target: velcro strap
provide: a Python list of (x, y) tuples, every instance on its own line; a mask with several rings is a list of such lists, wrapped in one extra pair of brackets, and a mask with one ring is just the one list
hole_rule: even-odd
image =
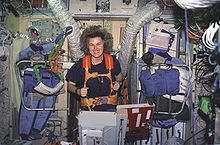
[(55, 44), (57, 44), (60, 39), (64, 37), (65, 37), (71, 33), (72, 33), (73, 29), (72, 26), (68, 26), (68, 28), (67, 26), (65, 32), (60, 34), (56, 37)]

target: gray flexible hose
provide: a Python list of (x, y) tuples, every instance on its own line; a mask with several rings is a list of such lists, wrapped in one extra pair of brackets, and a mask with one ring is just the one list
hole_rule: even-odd
[(125, 77), (127, 73), (128, 69), (129, 62), (131, 61), (131, 58), (133, 54), (133, 49), (135, 45), (136, 37), (138, 32), (144, 25), (145, 24), (154, 18), (159, 16), (161, 13), (161, 11), (159, 5), (155, 2), (157, 1), (151, 1), (145, 6), (137, 10), (135, 14), (131, 17), (129, 19), (127, 23), (126, 24), (123, 34), (120, 52), (119, 53), (119, 61), (121, 66), (123, 77)]
[(83, 51), (80, 50), (80, 37), (81, 35), (80, 30), (75, 20), (74, 20), (69, 12), (70, 11), (67, 11), (66, 7), (63, 1), (61, 0), (47, 0), (48, 2), (48, 4), (52, 11), (57, 21), (62, 29), (63, 29), (64, 31), (67, 26), (72, 26), (73, 30), (73, 32), (67, 36), (68, 40), (68, 45), (70, 52), (71, 57), (73, 61), (76, 61), (83, 57), (84, 55)]

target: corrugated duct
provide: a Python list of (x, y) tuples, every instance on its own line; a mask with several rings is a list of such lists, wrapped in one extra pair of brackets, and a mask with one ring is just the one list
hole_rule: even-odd
[(71, 57), (73, 61), (76, 61), (83, 57), (84, 55), (83, 51), (80, 50), (80, 34), (81, 36), (80, 30), (75, 20), (74, 20), (69, 12), (66, 7), (63, 1), (61, 0), (47, 0), (48, 2), (48, 4), (52, 11), (57, 21), (62, 29), (63, 29), (64, 31), (67, 26), (72, 26), (73, 30), (73, 32), (67, 36), (68, 40), (68, 45), (70, 52)]
[(119, 54), (119, 60), (121, 67), (123, 75), (124, 78), (127, 74), (129, 62), (131, 61), (131, 58), (133, 54), (133, 49), (135, 45), (136, 37), (138, 32), (144, 25), (145, 24), (154, 18), (160, 16), (161, 12), (161, 10), (159, 6), (156, 1), (151, 1), (145, 6), (137, 10), (135, 14), (131, 17), (129, 18), (128, 22), (127, 22), (124, 30), (121, 44), (121, 48)]

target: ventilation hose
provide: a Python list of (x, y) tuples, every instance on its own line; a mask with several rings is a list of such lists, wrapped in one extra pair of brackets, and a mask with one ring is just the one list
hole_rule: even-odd
[(127, 22), (124, 30), (121, 44), (121, 48), (119, 54), (119, 59), (118, 57), (121, 66), (123, 77), (125, 77), (128, 70), (128, 65), (131, 60), (133, 53), (133, 49), (135, 45), (136, 37), (138, 32), (144, 25), (144, 24), (148, 22), (154, 18), (159, 16), (161, 13), (161, 11), (159, 5), (155, 2), (157, 1), (151, 1), (145, 6), (137, 10), (135, 14), (129, 18), (128, 22)]

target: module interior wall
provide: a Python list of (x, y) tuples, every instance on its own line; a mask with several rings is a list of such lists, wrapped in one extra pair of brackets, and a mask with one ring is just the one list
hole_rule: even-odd
[[(84, 16), (89, 16), (89, 15), (93, 16), (94, 14), (101, 17), (104, 16), (102, 15), (106, 16), (110, 15), (118, 17), (126, 17), (129, 15), (133, 15), (135, 12), (137, 8), (137, 0), (132, 0), (128, 5), (122, 2), (124, 1), (120, 0), (122, 1), (114, 0), (86, 0), (71, 0), (70, 3), (69, 8), (69, 12), (74, 15), (80, 14), (84, 14)], [(108, 5), (109, 3), (109, 9), (106, 11), (97, 11), (97, 2), (100, 3), (98, 2), (102, 3), (102, 7)]]
[(104, 28), (108, 30), (113, 36), (113, 50), (118, 51), (119, 49), (120, 35), (120, 29), (121, 27), (125, 27), (127, 21), (125, 20), (113, 20), (110, 18), (90, 18), (92, 19), (82, 20), (84, 19), (77, 21), (79, 22), (77, 22), (81, 31), (82, 32), (85, 28), (90, 26), (93, 25), (99, 25)]

